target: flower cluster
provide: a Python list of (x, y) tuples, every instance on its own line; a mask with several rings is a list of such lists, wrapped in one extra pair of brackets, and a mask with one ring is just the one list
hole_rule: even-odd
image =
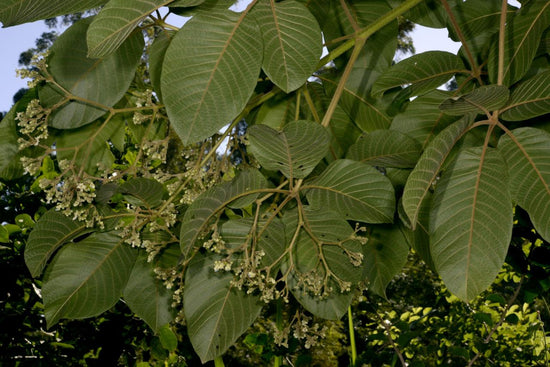
[(20, 138), (18, 141), (20, 150), (33, 146), (38, 146), (41, 140), (46, 140), (48, 137), (47, 119), (51, 112), (51, 111), (42, 107), (38, 99), (34, 99), (29, 102), (25, 111), (23, 112), (17, 112), (16, 119), (18, 122), (19, 132), (25, 136)]

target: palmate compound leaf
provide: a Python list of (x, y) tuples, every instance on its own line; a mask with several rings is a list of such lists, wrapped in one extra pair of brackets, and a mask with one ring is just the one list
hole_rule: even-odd
[(293, 0), (278, 2), (274, 0), (261, 0), (255, 5), (253, 14), (259, 25), (263, 42), (263, 70), (273, 83), (288, 93), (298, 88), (305, 83), (315, 70), (322, 53), (322, 43), (321, 30), (316, 20), (305, 6)]
[(344, 219), (360, 221), (370, 223), (391, 223), (394, 217), (395, 203), (394, 189), (389, 179), (376, 169), (364, 163), (343, 159), (332, 162), (320, 176), (313, 181), (305, 184), (302, 188), (305, 192), (311, 206), (317, 208), (329, 208), (339, 213)]
[(293, 122), (284, 126), (282, 131), (275, 130), (265, 125), (258, 125), (252, 126), (249, 130), (248, 139), (250, 143), (249, 150), (256, 158), (263, 168), (271, 170), (280, 170), (287, 178), (303, 178), (307, 177), (323, 157), (327, 154), (329, 141), (329, 133), (319, 124), (309, 121), (302, 120)]
[(482, 114), (494, 111), (505, 105), (509, 98), (509, 92), (508, 88), (502, 85), (489, 85), (485, 86), (482, 86), (469, 93), (458, 97), (452, 97), (444, 101), (439, 107), (443, 112), (449, 115), (461, 116), (470, 113)]
[(123, 291), (123, 298), (133, 312), (148, 324), (155, 333), (159, 333), (160, 329), (174, 318), (171, 305), (172, 301), (172, 292), (167, 289), (162, 280), (158, 278), (154, 271), (153, 264), (147, 261), (147, 254), (142, 252), (137, 258), (129, 276), (127, 283)]
[(405, 85), (409, 85), (405, 90), (408, 96), (415, 96), (423, 94), (437, 87), (451, 79), (456, 73), (466, 72), (464, 65), (460, 58), (452, 53), (441, 51), (428, 51), (408, 58), (392, 66), (377, 79), (372, 88), (372, 94), (380, 94), (387, 90)]
[(260, 193), (252, 193), (247, 195), (250, 191), (267, 188), (267, 181), (259, 171), (251, 169), (241, 171), (233, 181), (218, 185), (211, 188), (196, 198), (186, 211), (181, 223), (180, 240), (180, 245), (182, 253), (186, 256), (195, 248), (197, 240), (202, 233), (207, 230), (210, 223), (226, 206), (232, 208), (243, 208), (252, 204)]
[(230, 283), (234, 275), (229, 272), (214, 272), (214, 261), (218, 259), (216, 255), (206, 256), (198, 253), (188, 266), (185, 277), (184, 300), (183, 307), (189, 336), (194, 349), (204, 363), (223, 354), (252, 323), (259, 316), (262, 306), (259, 296), (248, 294), (243, 290), (239, 290)]
[(101, 10), (91, 23), (87, 33), (88, 57), (93, 58), (99, 58), (104, 57), (114, 52), (134, 30), (145, 17), (159, 8), (168, 4), (172, 0), (110, 0)]
[[(512, 85), (523, 77), (528, 70), (537, 52), (542, 34), (550, 24), (550, 3), (546, 0), (534, 0), (528, 2), (516, 13), (512, 19), (507, 21), (505, 38), (504, 61), (504, 85)], [(492, 42), (487, 64), (490, 79), (492, 83), (497, 83), (498, 77), (498, 61), (499, 55), (498, 42)]]
[(253, 92), (259, 74), (262, 61), (262, 47), (257, 24), (249, 15), (247, 11), (240, 13), (224, 10), (197, 14), (179, 30), (166, 51), (161, 78), (161, 86), (164, 103), (173, 128), (184, 144), (200, 141), (207, 138), (229, 123), (242, 111)]
[[(364, 262), (360, 261), (362, 246), (358, 240), (352, 238), (354, 232), (352, 227), (338, 212), (324, 209), (315, 209), (305, 206), (303, 212), (303, 225), (298, 229), (299, 219), (297, 210), (288, 211), (283, 218), (285, 229), (287, 246), (294, 246), (289, 258), (284, 261), (281, 268), (283, 274), (289, 270), (290, 263), (294, 265), (287, 279), (287, 284), (298, 301), (309, 311), (315, 315), (326, 319), (337, 320), (345, 313), (353, 297), (353, 285), (362, 280), (364, 272)], [(321, 259), (321, 252), (330, 272), (344, 282), (348, 282), (349, 290), (342, 289), (332, 275), (327, 282), (327, 286), (333, 288), (328, 293), (328, 297), (321, 297), (321, 293), (327, 289), (322, 289), (323, 279), (327, 274)], [(354, 254), (355, 259), (353, 264), (345, 251)], [(311, 282), (307, 286), (308, 278)]]
[(76, 237), (92, 230), (83, 222), (75, 221), (61, 213), (51, 209), (39, 219), (30, 234), (26, 245), (24, 254), (25, 262), (32, 276), (36, 277), (40, 276), (48, 261), (59, 248)]
[[(123, 97), (133, 79), (142, 54), (144, 42), (141, 32), (135, 32), (112, 54), (103, 58), (93, 59), (87, 57), (86, 33), (93, 18), (85, 18), (72, 26), (59, 37), (51, 48), (47, 59), (48, 71), (59, 85), (72, 94), (91, 103), (73, 100), (66, 102), (55, 110), (48, 121), (49, 125), (55, 128), (68, 129), (76, 128), (90, 123), (103, 115)], [(50, 83), (39, 89), (40, 102), (46, 107), (51, 107), (65, 100), (66, 96), (55, 86)], [(100, 107), (92, 104), (100, 104)]]
[(512, 130), (513, 138), (507, 134), (502, 136), (498, 145), (498, 149), (502, 154), (508, 166), (508, 172), (510, 176), (510, 188), (513, 200), (528, 212), (535, 228), (544, 239), (550, 242), (550, 134), (542, 130), (526, 127)]
[(430, 213), (430, 250), (437, 271), (450, 291), (465, 302), (471, 300), (488, 287), (494, 280), (503, 265), (511, 237), (513, 222), (513, 208), (510, 194), (506, 164), (497, 150), (492, 148), (476, 147), (461, 151), (451, 166), (442, 175), (436, 186)]
[(466, 118), (463, 118), (449, 126), (436, 136), (427, 147), (407, 180), (402, 197), (403, 209), (408, 217), (411, 227), (415, 229), (422, 203), (434, 184), (445, 161), (453, 148), (465, 133), (470, 125), (470, 121)]
[(409, 247), (405, 238), (398, 226), (380, 225), (370, 227), (370, 232), (368, 240), (363, 249), (366, 277), (369, 281), (369, 289), (382, 297), (386, 297), (386, 290), (387, 286), (394, 276), (400, 272), (407, 261), (409, 251)]
[(106, 3), (109, 0), (74, 0), (70, 1), (62, 0), (3, 0), (0, 5), (0, 22), (6, 27), (42, 19), (54, 17), (58, 15), (68, 14), (83, 11), (100, 6)]
[(376, 130), (368, 134), (361, 136), (354, 145), (349, 148), (347, 158), (350, 159), (363, 162), (373, 166), (401, 168), (410, 168), (414, 167), (421, 153), (421, 146), (415, 140), (400, 132), (395, 130)]
[(549, 113), (550, 109), (550, 71), (545, 71), (517, 84), (513, 90), (509, 102), (506, 107), (502, 109), (501, 118), (508, 121), (520, 121), (543, 115)]
[(104, 232), (102, 233), (94, 233), (80, 242), (67, 244), (56, 255), (46, 271), (42, 291), (46, 319), (49, 328), (54, 325), (62, 318), (78, 319), (95, 316), (111, 308), (120, 298), (126, 285), (138, 254), (137, 250), (132, 248), (127, 244), (114, 232)]

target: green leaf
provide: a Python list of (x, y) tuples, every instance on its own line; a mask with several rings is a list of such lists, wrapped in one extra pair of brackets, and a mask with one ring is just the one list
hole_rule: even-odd
[(415, 140), (400, 132), (395, 130), (377, 130), (361, 136), (356, 143), (350, 147), (347, 156), (348, 159), (356, 160), (374, 166), (404, 168), (410, 168), (414, 167), (421, 153), (421, 146)]
[[(446, 28), (448, 17), (442, 3), (438, 0), (425, 0), (404, 14), (404, 17), (413, 21), (414, 22), (426, 27), (435, 28)], [(387, 0), (394, 8), (404, 2), (404, 0)]]
[(253, 13), (259, 25), (263, 42), (263, 70), (273, 83), (288, 93), (298, 88), (305, 83), (315, 70), (322, 53), (322, 43), (321, 30), (316, 20), (306, 7), (292, 0), (277, 3), (273, 0), (261, 0), (255, 5)]
[(177, 0), (172, 3), (170, 3), (170, 7), (190, 7), (197, 6), (205, 2), (205, 0)]
[[(543, 0), (532, 0), (523, 5), (513, 18), (507, 21), (505, 38), (504, 61), (504, 84), (510, 86), (522, 78), (528, 70), (537, 51), (542, 34), (546, 28), (550, 25), (550, 2)], [(494, 41), (491, 45), (487, 66), (491, 83), (497, 83), (498, 75), (498, 42)]]
[(458, 118), (446, 115), (439, 109), (439, 105), (451, 95), (450, 92), (435, 90), (415, 99), (407, 105), (405, 111), (395, 116), (393, 119), (390, 129), (399, 131), (418, 141), (424, 147), (440, 132), (451, 123)]
[(448, 171), (444, 172), (436, 186), (430, 215), (431, 253), (437, 271), (450, 291), (465, 302), (471, 300), (484, 290), (494, 281), (504, 262), (512, 232), (513, 220), (513, 209), (508, 184), (508, 177), (505, 161), (495, 149), (479, 147), (462, 150)]
[(387, 223), (393, 221), (395, 206), (394, 190), (391, 182), (376, 169), (366, 164), (350, 160), (337, 160), (329, 165), (317, 179), (303, 186), (310, 204), (314, 207), (321, 208), (330, 208), (338, 212), (346, 219), (374, 223)]
[(248, 139), (250, 143), (249, 150), (264, 168), (270, 170), (279, 170), (288, 178), (306, 178), (319, 162), (327, 153), (329, 141), (329, 136), (326, 130), (320, 125), (315, 122), (305, 121), (296, 121), (288, 124), (279, 132), (265, 125), (256, 125), (250, 128), (248, 134)]
[(124, 243), (119, 236), (111, 232), (95, 233), (80, 242), (68, 244), (61, 249), (47, 269), (42, 290), (46, 319), (49, 328), (54, 325), (62, 318), (79, 319), (98, 315), (112, 307), (120, 298), (128, 280), (137, 256), (137, 251)]
[(123, 298), (133, 312), (148, 324), (155, 333), (162, 333), (164, 326), (173, 320), (172, 307), (172, 294), (154, 272), (154, 264), (148, 262), (146, 254), (142, 252), (137, 258), (129, 276), (127, 283), (123, 291)]
[(101, 58), (109, 55), (118, 49), (118, 48), (135, 29), (143, 19), (153, 12), (168, 4), (172, 0), (110, 0), (101, 10), (91, 23), (87, 32), (88, 58)]
[(385, 298), (386, 296), (386, 287), (396, 274), (400, 273), (408, 259), (409, 247), (405, 238), (398, 227), (384, 225), (371, 227), (371, 231), (367, 242), (363, 249), (364, 259), (366, 270), (366, 277), (369, 281), (369, 289), (375, 293)]
[(252, 194), (246, 195), (248, 192), (259, 189), (263, 189), (267, 187), (267, 183), (259, 171), (255, 170), (244, 170), (231, 182), (215, 186), (202, 194), (194, 200), (185, 213), (181, 223), (180, 240), (181, 250), (186, 257), (193, 248), (198, 238), (207, 228), (212, 221), (226, 206), (234, 208), (241, 208), (249, 206), (257, 198), (259, 194)]
[(161, 87), (164, 101), (172, 126), (184, 144), (200, 141), (209, 137), (231, 121), (242, 111), (253, 92), (259, 74), (262, 61), (262, 41), (257, 37), (258, 27), (255, 21), (247, 16), (247, 12), (237, 14), (230, 11), (213, 11), (196, 15), (179, 30), (166, 51), (161, 79)]
[(133, 196), (136, 200), (128, 199), (128, 201), (135, 205), (144, 205), (148, 208), (154, 208), (160, 205), (163, 201), (165, 193), (163, 185), (154, 179), (140, 177), (136, 177), (129, 180), (120, 186), (120, 192)]
[(74, 0), (70, 1), (62, 0), (4, 0), (0, 9), (0, 19), (4, 27), (30, 22), (42, 19), (51, 18), (60, 15), (79, 12), (100, 6), (107, 2), (107, 0)]
[(9, 233), (7, 229), (6, 229), (4, 225), (0, 225), (0, 243), (9, 243)]
[(404, 188), (403, 197), (403, 208), (409, 219), (413, 229), (415, 229), (422, 203), (436, 181), (443, 164), (449, 155), (452, 149), (466, 132), (471, 122), (466, 117), (449, 126), (436, 136), (426, 148), (412, 172)]
[(168, 324), (165, 324), (158, 332), (160, 341), (163, 347), (164, 348), (170, 352), (175, 352), (177, 348), (178, 342), (177, 336), (176, 335), (172, 330)]
[[(351, 239), (354, 233), (353, 229), (339, 213), (331, 210), (304, 207), (303, 213), (303, 224), (298, 228), (300, 222), (297, 210), (286, 213), (284, 219), (287, 243), (291, 243), (295, 237), (294, 249), (290, 255), (293, 260), (288, 259), (284, 262), (281, 271), (286, 273), (290, 264), (294, 265), (287, 280), (287, 284), (298, 301), (309, 311), (319, 317), (334, 320), (340, 319), (347, 309), (354, 293), (344, 290), (334, 277), (338, 277), (340, 281), (349, 282), (350, 286), (362, 280), (363, 269), (362, 264), (358, 266), (351, 263), (350, 259), (343, 249), (351, 253), (361, 254), (361, 243), (356, 240)], [(332, 287), (332, 291), (322, 287), (327, 274), (321, 255), (332, 275), (326, 279), (326, 287)], [(307, 278), (313, 282), (314, 286), (304, 283), (304, 278)], [(326, 297), (320, 297), (326, 291)]]
[(184, 302), (183, 307), (187, 323), (188, 333), (194, 349), (204, 363), (221, 355), (242, 335), (259, 315), (262, 307), (258, 297), (239, 290), (230, 284), (234, 274), (225, 272), (214, 272), (213, 267), (215, 256), (205, 256), (198, 253), (188, 267), (185, 275)]
[(280, 130), (288, 123), (295, 120), (296, 98), (294, 94), (290, 95), (291, 96), (286, 95), (281, 98), (277, 98), (277, 96), (263, 103), (259, 109), (255, 120), (256, 124), (262, 124), (270, 127), (276, 130)]
[(497, 110), (504, 105), (505, 105), (509, 98), (509, 91), (507, 87), (500, 85), (489, 85), (485, 86), (482, 86), (467, 94), (457, 97), (451, 97), (442, 103), (439, 108), (445, 113), (451, 115), (456, 115), (461, 116), (468, 113), (485, 114)]
[(415, 55), (400, 62), (391, 67), (378, 78), (372, 89), (372, 94), (379, 94), (390, 89), (410, 84), (405, 90), (408, 96), (415, 96), (423, 94), (443, 84), (453, 77), (456, 73), (465, 72), (464, 66), (460, 58), (452, 53), (441, 51), (430, 51)]
[(68, 102), (64, 93), (52, 84), (47, 84), (39, 90), (40, 100), (45, 107), (51, 107), (66, 100), (63, 105), (55, 110), (48, 121), (49, 126), (61, 129), (67, 129), (76, 128), (90, 123), (103, 115), (121, 99), (132, 81), (142, 53), (144, 42), (141, 33), (136, 32), (123, 43), (115, 53), (103, 58), (93, 59), (87, 58), (87, 47), (85, 41), (86, 33), (93, 18), (85, 18), (72, 26), (59, 37), (51, 48), (47, 59), (48, 71), (59, 85), (72, 94), (91, 103), (73, 100)]
[(38, 220), (30, 234), (27, 242), (24, 254), (25, 262), (32, 276), (36, 277), (40, 276), (48, 261), (57, 250), (66, 243), (78, 236), (92, 230), (86, 228), (85, 223), (76, 221), (52, 209), (50, 209)]
[(510, 178), (510, 188), (514, 201), (528, 212), (535, 228), (544, 239), (550, 241), (550, 134), (544, 131), (534, 128), (526, 127), (513, 130), (510, 135), (506, 134), (500, 140), (498, 147), (506, 161)]
[(546, 71), (517, 84), (513, 90), (508, 105), (502, 111), (500, 115), (501, 118), (508, 121), (520, 121), (543, 115), (548, 113), (550, 109), (550, 71)]
[(171, 42), (176, 32), (167, 31), (163, 31), (157, 36), (149, 49), (149, 73), (152, 85), (156, 94), (158, 95), (160, 100), (162, 101), (161, 83), (161, 77), (162, 67), (167, 49)]

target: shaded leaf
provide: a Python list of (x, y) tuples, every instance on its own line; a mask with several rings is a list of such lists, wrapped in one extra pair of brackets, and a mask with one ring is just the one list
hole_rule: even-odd
[(87, 58), (87, 47), (84, 41), (86, 33), (93, 18), (85, 18), (73, 25), (60, 36), (51, 48), (47, 60), (48, 70), (58, 84), (73, 95), (101, 106), (74, 100), (69, 102), (63, 92), (51, 84), (47, 84), (39, 90), (41, 104), (48, 108), (65, 101), (63, 105), (55, 110), (48, 121), (49, 126), (61, 129), (67, 129), (76, 128), (90, 123), (103, 115), (122, 98), (132, 81), (142, 53), (144, 42), (141, 33), (135, 33), (120, 46), (117, 51), (107, 57), (96, 59)]
[(393, 88), (411, 84), (406, 88), (407, 96), (413, 96), (420, 95), (445, 83), (456, 74), (465, 71), (464, 65), (459, 57), (451, 53), (442, 51), (428, 51), (403, 60), (391, 67), (378, 78), (372, 89), (372, 94), (378, 94)]
[(470, 124), (468, 119), (464, 118), (449, 126), (436, 136), (426, 148), (408, 179), (403, 192), (403, 208), (409, 219), (413, 229), (415, 229), (422, 203), (434, 184), (445, 161), (449, 155), (452, 149), (466, 132)]
[(41, 274), (49, 260), (58, 249), (66, 243), (78, 236), (86, 232), (90, 232), (92, 230), (86, 227), (85, 223), (76, 221), (53, 209), (50, 209), (38, 220), (30, 234), (26, 245), (24, 254), (25, 262), (32, 276), (37, 278)]
[(0, 155), (2, 158), (0, 161), (0, 178), (7, 180), (14, 179), (23, 175), (23, 168), (19, 159), (20, 154), (19, 149), (17, 129), (17, 124), (15, 120), (16, 114), (16, 106), (13, 106), (7, 114), (3, 118), (0, 123), (0, 136), (2, 137), (0, 141)]
[(248, 17), (246, 12), (238, 14), (228, 11), (202, 12), (196, 15), (179, 30), (166, 51), (161, 79), (161, 86), (164, 102), (172, 126), (184, 144), (195, 142), (205, 139), (215, 133), (238, 115), (244, 108), (256, 85), (262, 61), (262, 47), (256, 22)]
[(250, 295), (238, 290), (230, 284), (233, 277), (233, 273), (221, 272), (215, 273), (213, 269), (215, 256), (205, 256), (198, 253), (186, 270), (184, 293), (183, 297), (184, 301), (183, 307), (187, 323), (188, 333), (194, 349), (204, 363), (223, 354), (252, 323), (259, 315), (262, 305), (257, 296)]
[(255, 120), (256, 124), (262, 124), (270, 127), (276, 130), (282, 130), (283, 126), (290, 122), (295, 120), (296, 100), (295, 95), (286, 96), (286, 95), (282, 98), (273, 98), (263, 103), (259, 109)]
[(205, 0), (177, 0), (172, 3), (170, 3), (170, 7), (190, 7), (197, 6), (205, 2)]
[(316, 20), (306, 7), (292, 0), (277, 3), (273, 0), (260, 0), (254, 7), (254, 14), (259, 25), (263, 41), (263, 70), (273, 83), (288, 93), (300, 87), (315, 70), (322, 53), (322, 43), (321, 30)]
[(450, 291), (464, 301), (469, 301), (486, 289), (494, 280), (503, 265), (511, 237), (513, 221), (513, 213), (505, 162), (495, 149), (478, 147), (466, 149), (460, 152), (457, 158), (449, 170), (443, 173), (440, 181), (436, 186), (430, 215), (431, 253), (437, 271)]
[(42, 290), (46, 319), (49, 328), (54, 325), (62, 318), (68, 318), (77, 319), (96, 316), (112, 307), (120, 298), (128, 280), (137, 256), (137, 251), (124, 243), (119, 236), (111, 232), (95, 233), (78, 243), (72, 243), (65, 246), (60, 250), (46, 271)]
[(166, 31), (162, 32), (157, 36), (149, 49), (149, 73), (152, 85), (156, 94), (158, 95), (160, 100), (162, 100), (161, 81), (161, 77), (162, 67), (167, 49), (170, 44), (173, 37), (175, 33), (173, 32)]
[(410, 168), (414, 167), (421, 153), (421, 147), (415, 140), (400, 132), (395, 130), (377, 130), (361, 136), (356, 143), (350, 147), (347, 156), (348, 159), (356, 160), (374, 166), (404, 168)]
[(148, 208), (154, 208), (160, 205), (163, 201), (165, 193), (163, 185), (156, 180), (141, 177), (137, 177), (129, 180), (120, 186), (120, 192), (132, 195), (136, 200), (128, 199), (128, 201), (135, 205), (144, 205)]
[(500, 117), (505, 120), (512, 121), (520, 121), (543, 115), (549, 113), (550, 109), (550, 70), (536, 75), (528, 80), (522, 81), (513, 89), (508, 105), (502, 111)]
[(0, 22), (6, 27), (42, 19), (51, 18), (60, 15), (73, 13), (82, 11), (97, 7), (107, 2), (109, 0), (74, 0), (70, 1), (62, 0), (4, 0), (0, 9)]
[(469, 113), (475, 113), (479, 114), (486, 113), (497, 110), (507, 102), (509, 97), (509, 91), (507, 87), (500, 85), (488, 85), (486, 86), (482, 86), (467, 94), (457, 97), (452, 97), (444, 101), (439, 108), (445, 113), (451, 115), (456, 115), (460, 116)]
[(395, 205), (394, 189), (390, 181), (374, 168), (366, 164), (350, 160), (337, 160), (327, 167), (320, 177), (304, 185), (302, 189), (306, 191), (307, 198), (312, 206), (318, 208), (330, 208), (338, 212), (346, 219), (374, 223), (385, 223), (392, 222)]
[[(426, 27), (435, 28), (445, 28), (448, 17), (443, 6), (439, 0), (426, 0), (417, 5), (403, 15), (404, 17), (413, 21), (414, 22)], [(394, 8), (405, 1), (403, 0), (387, 0)]]
[(155, 333), (162, 332), (162, 327), (173, 320), (172, 307), (172, 294), (154, 272), (153, 268), (155, 265), (147, 261), (147, 254), (142, 252), (137, 258), (129, 276), (127, 283), (123, 291), (123, 298), (133, 312), (148, 324)]
[(510, 188), (514, 201), (528, 212), (533, 225), (543, 238), (550, 242), (550, 133), (534, 128), (526, 127), (512, 130), (513, 138), (505, 134), (500, 140), (498, 147), (506, 161), (510, 178)]
[(312, 122), (303, 120), (290, 123), (284, 126), (282, 131), (277, 131), (265, 125), (256, 125), (250, 128), (248, 132), (248, 139), (250, 143), (249, 150), (265, 169), (274, 170), (280, 170), (287, 178), (303, 178), (307, 177), (323, 157), (326, 155), (329, 141), (329, 137), (327, 131), (319, 124)]
[(166, 324), (158, 331), (159, 337), (161, 344), (164, 348), (170, 352), (175, 352), (177, 348), (178, 343), (178, 339), (176, 334), (172, 330), (169, 324)]

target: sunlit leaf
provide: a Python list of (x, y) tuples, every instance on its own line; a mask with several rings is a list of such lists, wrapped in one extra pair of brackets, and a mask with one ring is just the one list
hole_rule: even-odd
[(543, 115), (549, 113), (550, 109), (550, 70), (536, 75), (526, 80), (522, 81), (513, 89), (509, 103), (504, 109), (500, 117), (505, 120), (512, 121), (520, 121)]
[(337, 160), (329, 165), (321, 176), (303, 186), (311, 206), (318, 208), (329, 208), (340, 213), (345, 219), (361, 221), (369, 223), (385, 223), (392, 222), (395, 206), (394, 190), (390, 181), (374, 168), (366, 164), (350, 160)]
[(507, 162), (510, 179), (510, 188), (514, 201), (528, 212), (535, 228), (543, 238), (550, 242), (550, 133), (538, 129), (527, 127), (512, 130), (513, 137), (507, 134), (501, 138), (498, 147)]
[(513, 215), (506, 165), (500, 154), (495, 149), (478, 147), (463, 150), (448, 171), (444, 172), (436, 186), (430, 214), (431, 254), (436, 268), (448, 289), (462, 300), (469, 301), (486, 289), (494, 280), (503, 265), (512, 233)]
[(237, 14), (227, 10), (198, 14), (189, 21), (179, 30), (166, 51), (161, 79), (162, 94), (171, 125), (184, 143), (191, 143), (205, 139), (230, 122), (243, 110), (255, 87), (262, 62), (262, 45), (258, 33), (258, 26), (254, 20), (247, 16), (247, 12)]
[(435, 137), (432, 141), (426, 148), (408, 179), (403, 192), (403, 208), (409, 219), (413, 229), (415, 229), (422, 203), (435, 182), (444, 163), (454, 146), (465, 133), (470, 124), (469, 119), (463, 118), (448, 127)]
[(168, 4), (172, 0), (110, 0), (101, 10), (89, 26), (87, 33), (88, 57), (93, 58), (99, 58), (104, 57), (114, 52), (135, 29), (146, 16), (163, 6)]
[(67, 97), (58, 87), (51, 84), (47, 84), (39, 90), (40, 100), (45, 107), (51, 107), (66, 100), (66, 102), (54, 111), (48, 121), (49, 125), (56, 128), (67, 129), (76, 128), (90, 123), (103, 115), (121, 99), (132, 81), (143, 50), (144, 41), (141, 33), (135, 33), (120, 46), (117, 51), (106, 57), (95, 59), (87, 58), (87, 47), (85, 41), (86, 33), (93, 18), (85, 18), (72, 26), (59, 37), (51, 48), (47, 60), (49, 73), (61, 87), (84, 101), (78, 100), (67, 101)]
[(254, 13), (259, 25), (263, 41), (263, 69), (272, 82), (288, 93), (300, 87), (315, 70), (322, 52), (322, 45), (321, 30), (316, 20), (306, 7), (292, 0), (281, 2), (275, 2), (275, 0), (260, 0), (254, 8)]
[(439, 108), (446, 114), (460, 116), (469, 113), (474, 113), (481, 114), (497, 110), (507, 102), (509, 97), (509, 91), (505, 86), (499, 85), (489, 85), (485, 86), (482, 86), (467, 94), (457, 97), (451, 97), (442, 103)]
[(137, 256), (137, 250), (133, 249), (118, 236), (110, 231), (103, 233), (95, 233), (80, 242), (66, 245), (59, 251), (50, 265), (47, 269), (42, 290), (46, 319), (49, 327), (53, 326), (62, 318), (69, 318), (76, 319), (96, 316), (112, 307), (119, 300), (126, 285)]
[(322, 158), (326, 155), (329, 141), (329, 137), (327, 132), (320, 124), (304, 120), (290, 123), (283, 127), (282, 131), (275, 130), (265, 125), (256, 125), (250, 128), (248, 138), (250, 143), (249, 150), (263, 167), (270, 170), (280, 170), (287, 178), (304, 178), (309, 175)]
[(30, 22), (37, 20), (54, 17), (58, 15), (68, 14), (82, 11), (100, 6), (109, 0), (74, 0), (70, 1), (62, 0), (4, 0), (0, 9), (0, 22), (2, 22), (4, 27)]
[(421, 153), (421, 147), (415, 140), (400, 132), (395, 130), (377, 130), (361, 136), (355, 144), (348, 151), (347, 158), (363, 162), (373, 166), (404, 168), (410, 168), (414, 167)]
[(194, 349), (204, 363), (217, 357), (224, 353), (251, 324), (259, 315), (262, 305), (258, 297), (247, 293), (243, 290), (239, 290), (230, 284), (233, 277), (233, 273), (223, 272), (214, 272), (213, 267), (215, 257), (197, 254), (186, 270), (186, 280), (183, 297), (184, 301), (183, 307), (190, 339)]

